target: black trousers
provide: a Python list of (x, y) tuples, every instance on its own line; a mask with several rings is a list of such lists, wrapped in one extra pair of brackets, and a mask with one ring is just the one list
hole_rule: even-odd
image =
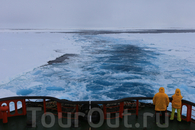
[(161, 114), (163, 116), (160, 116), (160, 122), (157, 123), (163, 122), (161, 123), (165, 123), (165, 111), (156, 111), (155, 118), (156, 123), (157, 122), (156, 118), (158, 113), (160, 115)]

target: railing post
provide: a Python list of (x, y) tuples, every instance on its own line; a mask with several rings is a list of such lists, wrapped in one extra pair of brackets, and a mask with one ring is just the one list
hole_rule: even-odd
[(123, 116), (124, 106), (124, 102), (121, 102), (120, 105), (119, 116), (122, 120)]
[(79, 112), (79, 108), (77, 103), (76, 106), (76, 112)]
[(77, 103), (76, 106), (76, 118), (74, 119), (78, 120), (78, 116), (79, 108)]
[(62, 112), (61, 103), (57, 102), (57, 107), (58, 115), (58, 119), (62, 118)]
[(18, 115), (17, 103), (16, 99), (14, 102), (13, 100), (15, 109), (15, 114)]
[(27, 114), (26, 107), (26, 103), (24, 98), (22, 101), (22, 105), (23, 115), (26, 115)]
[(104, 115), (104, 119), (106, 119), (107, 115), (106, 110), (106, 106), (107, 105), (103, 104), (103, 109)]
[(137, 100), (136, 103), (136, 117), (138, 117), (139, 105), (139, 100)]
[[(186, 121), (189, 122), (191, 121), (192, 109), (192, 105), (184, 103), (182, 103), (181, 112), (181, 119)], [(182, 109), (183, 105), (186, 105), (187, 109), (187, 111), (186, 118), (182, 118)]]
[(192, 110), (192, 106), (188, 104), (187, 107), (187, 116), (186, 120), (187, 118), (187, 122), (191, 121), (191, 116)]
[(46, 113), (46, 102), (44, 98), (43, 101), (44, 113)]

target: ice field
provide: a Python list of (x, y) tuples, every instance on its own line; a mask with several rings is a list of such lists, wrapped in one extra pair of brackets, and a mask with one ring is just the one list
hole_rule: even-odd
[[(154, 94), (158, 92), (159, 87), (163, 87), (170, 98), (174, 93), (176, 88), (180, 88), (183, 98), (193, 102), (195, 102), (194, 93), (195, 95), (195, 58), (195, 33), (164, 33), (140, 34), (126, 33), (110, 34), (76, 33), (24, 32), (0, 32), (0, 89), (1, 93), (0, 98), (11, 96), (22, 95), (53, 96), (61, 99), (65, 99), (77, 101), (88, 100), (110, 100), (128, 97), (143, 96), (154, 96)], [(54, 60), (67, 53), (67, 56), (63, 62), (48, 64), (48, 61)]]

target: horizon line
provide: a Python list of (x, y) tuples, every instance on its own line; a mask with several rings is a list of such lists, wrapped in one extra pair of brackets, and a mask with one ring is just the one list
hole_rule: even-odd
[(177, 28), (161, 29), (138, 29), (118, 28), (108, 29), (104, 28), (100, 29), (96, 28), (98, 29), (93, 28), (95, 29), (52, 29), (46, 28), (40, 29), (22, 28), (18, 28), (6, 29), (0, 28), (0, 32), (10, 32), (8, 31), (15, 32), (27, 32), (25, 31), (32, 32), (36, 32), (38, 33), (42, 32), (59, 33), (90, 33), (94, 34), (111, 33), (194, 33), (195, 31), (195, 29), (185, 29)]

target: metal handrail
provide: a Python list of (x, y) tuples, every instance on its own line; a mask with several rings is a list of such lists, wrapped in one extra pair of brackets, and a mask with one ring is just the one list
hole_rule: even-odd
[[(54, 97), (46, 96), (15, 96), (11, 97), (1, 98), (0, 101), (12, 100), (19, 99), (48, 99), (59, 102), (60, 103), (76, 104), (87, 104), (90, 102), (88, 101), (72, 101), (64, 99), (59, 99)], [(139, 100), (151, 100), (154, 98), (152, 97), (126, 97), (128, 98), (124, 98), (116, 100), (102, 101), (91, 101), (91, 104), (103, 104), (114, 103), (118, 103), (126, 101)], [(195, 103), (188, 101), (183, 99), (182, 102), (183, 103), (189, 104), (190, 105), (195, 106)], [(172, 101), (172, 98), (169, 98), (170, 101)]]
[[(48, 99), (59, 102), (60, 103), (76, 104), (87, 104), (90, 102), (88, 101), (72, 101), (64, 99), (59, 99), (54, 97), (46, 96), (13, 96), (15, 97), (10, 97), (2, 98), (1, 97), (0, 102), (3, 101), (9, 100), (22, 99)], [(116, 103), (127, 101), (138, 100), (151, 100), (154, 98), (152, 97), (126, 97), (128, 98), (124, 98), (116, 100), (102, 101), (91, 101), (92, 104), (101, 104)], [(189, 104), (190, 105), (195, 106), (195, 103), (188, 101), (183, 99), (182, 102), (183, 103)], [(170, 96), (169, 100), (172, 101), (172, 99)]]

